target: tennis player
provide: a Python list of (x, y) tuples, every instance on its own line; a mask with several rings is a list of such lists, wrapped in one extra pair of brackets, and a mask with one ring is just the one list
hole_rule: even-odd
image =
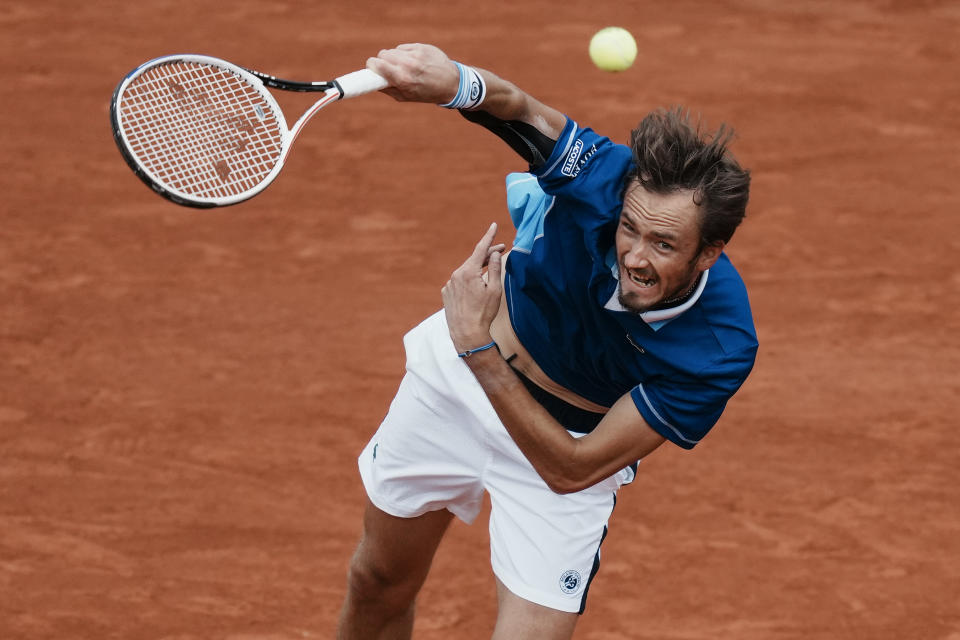
[(540, 102), (490, 72), (455, 63), (434, 46), (411, 44), (380, 52), (367, 66), (390, 81), (385, 92), (397, 99), (451, 107), (500, 136), (529, 163), (529, 172), (507, 176), (507, 202), (517, 233), (506, 257), (493, 224), (442, 290), (444, 308), (405, 335), (407, 370), (385, 419), (358, 460), (368, 498), (363, 535), (351, 565), (339, 631), (340, 639), (411, 637), (415, 601), (443, 535), (454, 516), (470, 524), (479, 513), (484, 491), (491, 496), (491, 558), (499, 602), (494, 639), (570, 639), (600, 562), (600, 550), (619, 488), (633, 479), (638, 462), (666, 441), (688, 450), (702, 440), (752, 369), (758, 347), (745, 286), (723, 250), (746, 212), (750, 178), (728, 151), (729, 128), (703, 134), (683, 110), (655, 110), (632, 133), (630, 146), (616, 144)]

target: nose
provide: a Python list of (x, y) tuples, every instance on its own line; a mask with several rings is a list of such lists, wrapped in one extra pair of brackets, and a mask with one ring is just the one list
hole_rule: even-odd
[(624, 265), (631, 269), (642, 269), (648, 267), (650, 264), (642, 244), (638, 243), (638, 244), (630, 248), (624, 256)]

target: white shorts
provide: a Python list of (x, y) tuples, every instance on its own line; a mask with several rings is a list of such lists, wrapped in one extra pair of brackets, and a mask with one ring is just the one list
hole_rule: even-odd
[(583, 491), (562, 496), (550, 490), (511, 439), (468, 366), (456, 355), (442, 310), (427, 319), (404, 337), (408, 368), (385, 419), (359, 458), (360, 473), (369, 498), (379, 509), (398, 517), (415, 517), (434, 510), (447, 509), (469, 525), (481, 510), (484, 490), (490, 494), (492, 507), (490, 520), (491, 560), (494, 573), (511, 592), (529, 601), (558, 610), (579, 613), (583, 611), (589, 585), (599, 566), (600, 550), (619, 487), (634, 477), (629, 468)]

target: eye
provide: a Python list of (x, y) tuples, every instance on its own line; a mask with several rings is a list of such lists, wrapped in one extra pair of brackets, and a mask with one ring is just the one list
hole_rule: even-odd
[(661, 240), (656, 243), (658, 248), (665, 251), (673, 250), (673, 246), (666, 242)]
[(620, 222), (620, 226), (625, 230), (632, 233), (635, 232), (635, 229), (631, 223), (625, 218), (621, 218)]

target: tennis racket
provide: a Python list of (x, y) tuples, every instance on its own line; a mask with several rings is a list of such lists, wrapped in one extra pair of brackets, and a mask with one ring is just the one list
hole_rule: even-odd
[[(322, 108), (338, 100), (359, 96), (388, 86), (386, 80), (370, 70), (359, 70), (326, 82), (297, 82), (280, 79), (212, 57), (197, 55), (171, 55), (148, 61), (130, 72), (115, 89), (110, 110), (114, 138), (129, 167), (154, 191), (177, 204), (205, 208), (230, 205), (249, 199), (264, 190), (278, 176), (291, 147), (305, 124)], [(289, 129), (279, 105), (266, 86), (282, 90), (324, 93)]]

